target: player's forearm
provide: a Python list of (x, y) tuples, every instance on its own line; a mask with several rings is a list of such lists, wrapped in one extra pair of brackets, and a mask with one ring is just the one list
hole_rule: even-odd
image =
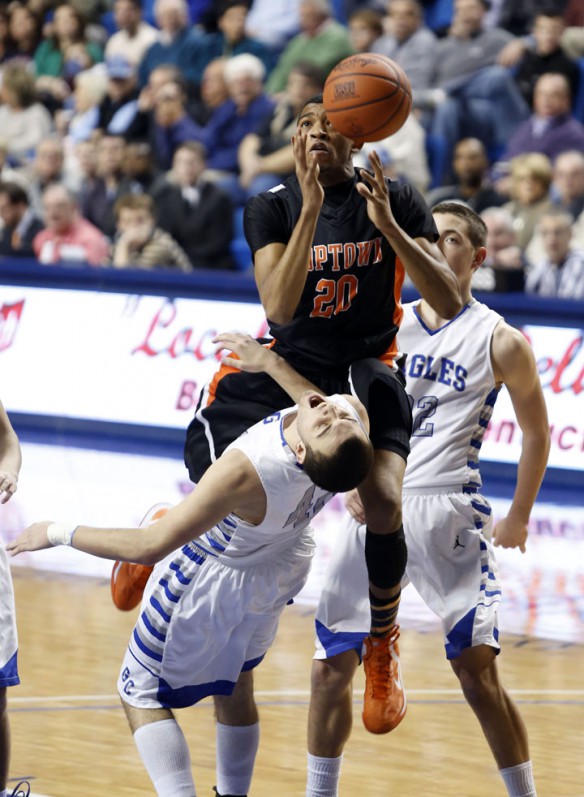
[(169, 550), (162, 537), (156, 540), (149, 529), (116, 529), (79, 526), (75, 530), (71, 543), (72, 547), (97, 557), (108, 559), (125, 561), (148, 565), (154, 564), (175, 547), (171, 546)]
[(399, 228), (389, 227), (383, 233), (403, 265), (419, 293), (441, 317), (449, 319), (454, 317), (462, 307), (462, 302), (458, 280), (441, 256), (436, 246), (436, 252), (427, 251), (418, 241), (413, 239)]
[(302, 393), (308, 390), (315, 391), (321, 393), (320, 389), (293, 369), (282, 357), (276, 355), (270, 360), (269, 367), (266, 367), (266, 371), (291, 398), (296, 403), (298, 402)]
[(2, 430), (2, 434), (0, 437), (0, 471), (4, 471), (18, 476), (22, 462), (21, 450), (18, 437), (10, 425), (7, 430)]
[(549, 430), (543, 430), (539, 433), (523, 434), (522, 449), (518, 465), (517, 480), (515, 491), (508, 515), (514, 516), (523, 522), (527, 523), (543, 479), (547, 464), (549, 449)]
[(268, 320), (280, 324), (289, 323), (293, 318), (299, 303), (306, 281), (310, 261), (312, 244), (318, 219), (318, 212), (304, 207), (291, 237), (281, 258), (257, 286)]

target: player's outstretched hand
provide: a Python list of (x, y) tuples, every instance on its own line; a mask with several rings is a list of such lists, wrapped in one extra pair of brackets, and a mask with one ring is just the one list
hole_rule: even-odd
[(320, 171), (317, 152), (310, 156), (307, 152), (307, 137), (305, 133), (292, 136), (292, 143), (296, 175), (301, 189), (304, 208), (320, 212), (324, 198), (324, 191), (318, 179)]
[(494, 546), (505, 548), (518, 548), (522, 553), (526, 553), (526, 544), (528, 533), (528, 527), (527, 523), (515, 521), (508, 516), (497, 523), (492, 534), (492, 541)]
[(11, 556), (27, 551), (33, 551), (40, 550), (52, 547), (47, 535), (47, 528), (51, 525), (51, 521), (44, 521), (33, 524), (23, 531), (17, 538), (6, 545), (6, 549)]
[(17, 489), (18, 478), (16, 474), (6, 471), (0, 470), (0, 503), (4, 504), (10, 499)]
[(247, 334), (235, 332), (219, 333), (212, 341), (219, 345), (218, 351), (222, 349), (227, 349), (237, 356), (227, 356), (222, 359), (222, 364), (252, 373), (267, 372), (270, 366), (278, 356)]
[(372, 222), (380, 231), (385, 232), (388, 225), (394, 227), (396, 223), (391, 209), (387, 184), (384, 177), (382, 164), (378, 153), (374, 150), (369, 153), (369, 159), (374, 172), (362, 169), (361, 174), (367, 184), (360, 182), (356, 185), (357, 190), (367, 201), (368, 216)]

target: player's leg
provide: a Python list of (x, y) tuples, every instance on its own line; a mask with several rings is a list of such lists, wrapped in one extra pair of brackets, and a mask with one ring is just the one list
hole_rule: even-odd
[(309, 708), (308, 727), (307, 797), (336, 797), (344, 747), (349, 739), (352, 727), (352, 714), (353, 678), (359, 663), (358, 653), (353, 649), (345, 651), (324, 660), (314, 659), (312, 664), (311, 683), (311, 695)]
[(245, 797), (249, 792), (259, 741), (259, 716), (253, 690), (253, 670), (242, 672), (231, 696), (214, 696), (216, 723), (216, 748), (217, 752), (216, 767), (217, 778), (216, 793), (222, 797)]
[(371, 438), (376, 451), (372, 472), (358, 489), (363, 501), (367, 523), (365, 546), (365, 558), (369, 580), (369, 593), (371, 605), (371, 628), (364, 658), (366, 681), (363, 721), (367, 729), (375, 733), (386, 733), (396, 727), (406, 714), (406, 701), (399, 667), (398, 628), (396, 622), (401, 592), (401, 583), (407, 563), (407, 551), (403, 529), (401, 496), (411, 430), (411, 412), (401, 375), (377, 360), (363, 360), (352, 367), (351, 374), (355, 391), (367, 408), (371, 422)]
[(465, 649), (457, 658), (451, 660), (452, 667), (459, 680), (465, 697), (478, 720), (506, 785), (510, 797), (535, 797), (536, 794), (529, 752), (527, 733), (523, 720), (516, 706), (500, 682), (496, 662), (496, 651), (491, 647), (483, 645)]
[(171, 710), (163, 708), (139, 708), (121, 700), (139, 753), (150, 778), (159, 797), (195, 797), (195, 788), (191, 770), (190, 756), (186, 740)]
[(466, 494), (461, 487), (459, 491), (419, 495), (405, 490), (404, 511), (408, 552), (408, 576), (425, 602), (441, 619), (444, 629), (446, 654), (459, 679), (466, 698), (478, 718), (510, 794), (514, 797), (534, 797), (535, 793), (525, 727), (517, 709), (500, 683), (496, 666), (496, 655), (499, 650), (497, 616), (501, 593), (494, 551), (489, 541), (492, 515), (488, 502), (478, 493)]
[(6, 793), (6, 787), (10, 757), (11, 741), (10, 729), (7, 706), (7, 690), (3, 686), (0, 690), (0, 797), (4, 797)]
[(314, 546), (312, 531), (308, 528), (289, 548), (281, 551), (275, 558), (233, 568), (242, 575), (235, 583), (227, 604), (230, 608), (237, 601), (239, 605), (249, 607), (235, 627), (230, 630), (222, 658), (233, 657), (234, 650), (239, 651), (240, 670), (233, 690), (229, 696), (214, 695), (217, 741), (216, 747), (217, 771), (216, 791), (222, 797), (238, 797), (247, 795), (250, 788), (259, 741), (259, 715), (253, 692), (253, 670), (261, 664), (276, 635), (282, 611), (304, 586), (309, 573)]
[(0, 748), (0, 797), (5, 795), (10, 763), (11, 737), (7, 701), (7, 688), (20, 684), (17, 658), (18, 644), (13, 586), (7, 555), (4, 549), (0, 544), (0, 582), (2, 586), (0, 593)]
[(370, 627), (370, 609), (368, 597), (368, 580), (364, 557), (365, 529), (347, 513), (341, 525), (332, 551), (315, 617), (316, 633), (315, 641), (316, 649), (312, 669), (308, 730), (308, 750), (307, 797), (336, 797), (344, 747), (350, 736), (352, 725), (352, 681), (360, 659), (363, 641)]
[[(242, 621), (244, 610), (237, 600), (245, 598), (238, 576), (230, 578), (230, 572), (214, 557), (206, 556), (203, 549), (185, 546), (171, 554), (156, 566), (143, 597), (140, 614), (134, 627), (118, 679), (118, 689), (134, 734), (135, 743), (158, 794), (168, 797), (191, 797), (195, 794), (188, 748), (181, 730), (174, 718), (172, 709), (187, 707), (218, 691), (228, 693), (234, 687), (245, 660), (243, 645), (228, 650), (225, 643), (233, 637)], [(222, 597), (233, 611), (218, 613), (213, 610)]]
[[(374, 470), (360, 489), (367, 518), (365, 557), (369, 578), (369, 594), (371, 609), (370, 635), (365, 639), (364, 667), (366, 682), (362, 719), (365, 726), (371, 733), (388, 733), (401, 722), (406, 712), (406, 699), (400, 668), (399, 657), (397, 617), (401, 595), (401, 585), (407, 561), (407, 551), (401, 517), (401, 491), (406, 460), (396, 452), (375, 450)], [(387, 518), (385, 524), (380, 523), (383, 516)]]

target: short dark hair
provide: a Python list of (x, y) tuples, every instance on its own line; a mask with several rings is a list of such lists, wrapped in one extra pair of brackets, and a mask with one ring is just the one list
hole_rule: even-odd
[(485, 223), (479, 215), (467, 205), (457, 202), (441, 202), (430, 209), (433, 214), (449, 214), (457, 216), (465, 221), (467, 226), (469, 240), (474, 247), (482, 247), (486, 246), (487, 234), (487, 228)]
[(558, 6), (557, 2), (552, 2), (548, 0), (542, 3), (537, 10), (534, 16), (534, 22), (538, 17), (555, 18), (559, 18), (563, 23), (564, 17)]
[(14, 182), (0, 182), (0, 194), (6, 195), (11, 204), (22, 204), (29, 205), (29, 198), (24, 188), (20, 185)]
[(219, 5), (217, 12), (217, 18), (219, 19), (229, 10), (234, 7), (245, 6), (249, 12), (251, 4), (249, 0), (223, 0)]
[(383, 24), (383, 18), (381, 14), (375, 10), (367, 7), (363, 8), (359, 8), (350, 15), (348, 22), (360, 21), (372, 31), (376, 33), (378, 37), (382, 36), (384, 31)]
[(305, 458), (303, 466), (305, 472), (316, 486), (329, 492), (345, 492), (355, 488), (366, 478), (373, 464), (373, 447), (370, 440), (363, 435), (353, 434), (336, 447), (334, 453), (328, 456), (316, 451), (307, 445)]
[(135, 210), (144, 210), (150, 214), (155, 219), (155, 206), (154, 201), (150, 195), (146, 194), (134, 194), (128, 193), (120, 196), (116, 201), (114, 205), (114, 213), (116, 220), (118, 220), (122, 210), (126, 209)]
[(323, 104), (323, 95), (324, 94), (320, 93), (315, 95), (307, 100), (299, 111), (297, 119), (303, 114), (304, 110), (308, 105), (313, 104)]

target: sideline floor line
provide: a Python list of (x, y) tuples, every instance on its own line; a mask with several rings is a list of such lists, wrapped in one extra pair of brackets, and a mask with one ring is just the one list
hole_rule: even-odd
[[(108, 702), (118, 700), (120, 695), (116, 694), (92, 695), (67, 695), (28, 697), (10, 697), (10, 705), (22, 704), (21, 705), (34, 703), (81, 702)], [(571, 696), (584, 697), (584, 689), (508, 689), (510, 693), (516, 695), (545, 696)], [(256, 698), (281, 697), (307, 697), (311, 694), (309, 690), (257, 690), (255, 694)], [(408, 689), (406, 694), (414, 696), (432, 696), (451, 695), (462, 696), (461, 689)]]

